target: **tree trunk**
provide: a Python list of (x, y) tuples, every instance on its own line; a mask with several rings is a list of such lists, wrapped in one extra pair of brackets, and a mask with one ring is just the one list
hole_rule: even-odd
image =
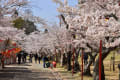
[[(101, 76), (101, 80), (105, 80), (104, 67), (103, 62), (106, 57), (107, 57), (110, 52), (114, 50), (120, 46), (120, 43), (119, 45), (107, 48), (103, 47), (101, 48), (103, 49), (102, 52), (102, 63), (101, 67), (102, 65), (101, 69), (102, 67)], [(92, 80), (99, 80), (99, 58), (98, 58), (95, 63), (94, 67), (93, 76), (94, 79)], [(88, 43), (87, 46), (93, 50), (93, 49)], [(99, 51), (95, 50), (93, 51), (97, 52)]]
[[(102, 69), (101, 74), (101, 80), (105, 80), (104, 67), (103, 62), (104, 60), (110, 52), (110, 51), (114, 50), (114, 48), (110, 48), (110, 49), (104, 51), (104, 53), (102, 55), (102, 63), (101, 67), (102, 65), (101, 69), (102, 67), (101, 71)], [(94, 67), (94, 71), (93, 74), (94, 80), (99, 80), (99, 56), (95, 63)]]
[(61, 51), (59, 49), (59, 51), (56, 55), (56, 62), (59, 63), (60, 63), (61, 57)]
[(70, 71), (71, 69), (71, 55), (72, 55), (70, 50), (67, 54), (67, 70)]
[(90, 56), (90, 59), (88, 63), (84, 69), (84, 73), (83, 74), (87, 76), (92, 76), (91, 72), (90, 67), (92, 64), (92, 62), (93, 64), (97, 55), (97, 54), (96, 52), (94, 56), (90, 53), (87, 54)]
[(64, 52), (63, 57), (63, 65), (66, 65), (67, 63), (67, 58)]
[(78, 58), (76, 58), (75, 61), (75, 65), (74, 70), (75, 72), (79, 72), (80, 70), (80, 66), (78, 60)]
[(60, 62), (61, 61), (60, 65), (61, 65), (62, 68), (63, 66), (63, 57), (64, 59), (63, 54), (61, 54), (61, 58)]
[(59, 53), (55, 52), (55, 60), (57, 64), (58, 62), (58, 54)]
[(79, 72), (80, 70), (80, 66), (78, 60), (79, 53), (80, 49), (76, 50), (75, 51), (75, 55), (76, 53), (75, 57), (75, 61), (74, 70), (75, 72)]
[[(93, 73), (94, 80), (99, 80), (99, 58), (98, 58), (95, 63), (94, 71), (94, 75)], [(102, 67), (101, 71), (102, 69), (101, 74), (101, 80), (105, 80), (105, 76), (104, 69), (103, 61), (102, 59), (102, 63), (101, 67), (102, 65), (101, 69)]]
[(88, 64), (87, 64), (85, 68), (84, 66), (84, 71), (83, 75), (90, 76), (92, 76), (90, 69), (90, 67), (93, 61), (91, 59)]

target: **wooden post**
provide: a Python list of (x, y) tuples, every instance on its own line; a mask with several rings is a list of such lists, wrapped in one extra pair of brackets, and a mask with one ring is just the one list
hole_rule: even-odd
[(84, 57), (83, 48), (82, 50), (82, 54), (81, 59), (82, 63), (81, 68), (82, 68), (81, 73), (81, 80), (83, 80), (83, 66), (84, 68), (83, 63), (83, 55)]
[(73, 61), (72, 72), (72, 77), (74, 74), (74, 63), (75, 55), (74, 57), (75, 49), (74, 47), (73, 49)]
[(102, 59), (102, 40), (100, 40), (100, 44), (99, 57), (99, 80), (101, 80), (101, 71)]

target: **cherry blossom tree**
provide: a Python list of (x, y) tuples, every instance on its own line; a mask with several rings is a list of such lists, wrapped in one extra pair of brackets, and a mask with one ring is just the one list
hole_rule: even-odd
[[(36, 53), (40, 52), (38, 51), (41, 50), (41, 48), (43, 48), (49, 50), (47, 49), (53, 50), (52, 45), (54, 45), (50, 42), (52, 42), (50, 37), (49, 34), (46, 34), (39, 31), (34, 31), (36, 32), (33, 32), (29, 35), (21, 34), (23, 33), (19, 34), (18, 33), (19, 39), (21, 35), (22, 39), (20, 41), (20, 38), (18, 42), (20, 43), (21, 48), (29, 53), (31, 52)], [(44, 53), (47, 55), (48, 55), (48, 53)]]
[[(12, 16), (18, 15), (19, 11), (18, 13), (18, 10), (21, 10), (19, 9), (27, 5), (28, 3), (28, 1), (26, 0), (0, 0), (0, 4), (1, 4), (0, 8), (1, 12), (0, 10), (0, 15), (1, 19), (0, 17), (0, 23), (1, 27), (0, 28), (1, 32), (0, 37), (2, 39), (8, 39), (8, 38), (13, 40), (17, 42), (21, 45), (21, 43), (23, 43), (25, 38), (27, 38), (27, 37), (24, 32), (24, 30), (19, 30), (15, 28), (13, 28), (11, 21), (15, 18)], [(39, 19), (35, 18), (34, 22), (35, 20), (38, 21), (38, 20)]]
[[(0, 24), (1, 26), (5, 26), (9, 25), (8, 22), (9, 21), (11, 21), (10, 15), (11, 17), (14, 13), (15, 15), (16, 10), (17, 10), (23, 7), (24, 5), (25, 7), (28, 3), (28, 1), (26, 0), (0, 0)], [(10, 16), (7, 16), (8, 15)]]
[[(55, 51), (56, 49), (58, 54), (57, 55), (57, 57), (56, 55), (57, 59), (57, 63), (58, 61), (62, 64), (60, 65), (63, 66), (65, 59), (64, 61), (65, 55), (67, 56), (67, 60), (70, 60), (66, 62), (70, 62), (65, 64), (69, 65), (68, 66), (68, 70), (71, 70), (71, 59), (72, 55), (71, 57), (73, 49), (72, 42), (73, 38), (71, 36), (72, 34), (64, 27), (60, 27), (56, 25), (52, 25), (54, 26), (49, 27), (51, 26), (44, 26), (44, 28), (48, 30), (48, 33), (52, 36), (50, 37), (54, 40), (52, 40), (55, 48)], [(66, 52), (67, 54), (65, 54)], [(58, 55), (59, 57), (58, 56), (57, 58)]]
[(13, 20), (12, 15), (14, 15), (17, 9), (18, 11), (19, 8), (23, 8), (22, 7), (27, 5), (28, 3), (28, 1), (26, 0), (0, 0), (0, 31), (1, 35), (0, 33), (0, 39), (4, 39), (3, 40), (10, 38), (8, 39), (14, 39), (14, 36), (22, 31), (23, 30), (19, 30), (17, 29), (12, 27), (12, 25), (11, 21)]
[[(119, 0), (84, 0), (78, 0), (79, 2), (79, 4), (77, 4), (77, 7), (73, 7), (65, 4), (66, 3), (62, 3), (62, 4), (63, 5), (59, 7), (58, 10), (63, 16), (64, 14), (66, 24), (70, 27), (68, 29), (74, 33), (76, 36), (77, 34), (76, 42), (78, 46), (85, 49), (86, 52), (86, 49), (90, 49), (87, 51), (98, 53), (99, 51), (99, 43), (101, 39), (103, 43), (102, 57), (102, 61), (105, 59), (110, 52), (111, 51), (119, 47), (120, 43), (119, 44), (120, 37), (119, 39), (120, 30), (119, 28), (120, 24), (119, 20), (120, 16), (120, 11)], [(94, 80), (98, 80), (99, 78), (98, 63), (99, 65), (99, 58), (97, 58), (95, 64), (94, 68), (94, 72), (93, 77), (94, 75)], [(102, 80), (105, 80), (104, 73), (104, 69), (103, 62), (102, 63)], [(61, 5), (61, 3), (60, 4), (59, 0), (55, 0), (55, 1)]]

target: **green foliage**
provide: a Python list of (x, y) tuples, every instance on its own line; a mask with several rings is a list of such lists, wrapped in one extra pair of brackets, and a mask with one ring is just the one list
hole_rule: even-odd
[(25, 33), (28, 34), (29, 34), (34, 31), (37, 30), (35, 24), (34, 26), (34, 22), (27, 20), (25, 20), (20, 17), (18, 18), (17, 19), (13, 21), (13, 26), (16, 28), (21, 29), (25, 28)]
[(15, 28), (22, 29), (25, 23), (25, 19), (24, 21), (21, 17), (13, 21), (13, 25)]

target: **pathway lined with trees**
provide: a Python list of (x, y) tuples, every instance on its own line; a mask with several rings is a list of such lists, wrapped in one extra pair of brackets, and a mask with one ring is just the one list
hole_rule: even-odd
[[(17, 55), (21, 55), (21, 51), (25, 51), (27, 54), (32, 55), (38, 54), (41, 59), (45, 57), (47, 57), (49, 62), (54, 62), (58, 64), (62, 67), (66, 67), (67, 71), (71, 71), (73, 73), (72, 74), (81, 72), (80, 76), (82, 80), (84, 79), (83, 76), (92, 76), (94, 80), (105, 80), (107, 76), (106, 75), (105, 73), (106, 71), (105, 67), (104, 62), (111, 52), (115, 51), (115, 53), (120, 53), (119, 48), (120, 50), (120, 0), (78, 0), (78, 4), (74, 6), (70, 6), (68, 2), (70, 0), (52, 0), (60, 6), (57, 9), (60, 14), (58, 17), (59, 17), (60, 21), (60, 25), (59, 25), (55, 23), (51, 24), (40, 17), (35, 16), (32, 14), (30, 9), (26, 9), (24, 8), (28, 6), (29, 2), (30, 1), (24, 0), (0, 0), (0, 10), (1, 8), (0, 17), (0, 57), (1, 63), (3, 70), (0, 71), (2, 72), (8, 71), (8, 77), (18, 79), (21, 77), (25, 78), (25, 77), (24, 73), (30, 77), (26, 77), (26, 78), (35, 77), (35, 75), (40, 75), (36, 73), (38, 72), (41, 76), (42, 71), (41, 72), (37, 71), (42, 68), (35, 65), (37, 64), (33, 64), (31, 69), (30, 66), (26, 64), (22, 69), (22, 66), (18, 65), (17, 65), (16, 69), (13, 73), (19, 71), (18, 69), (21, 71), (25, 69), (25, 73), (20, 72), (20, 77), (17, 75), (14, 76), (10, 74), (12, 74), (12, 68), (7, 70), (4, 69), (4, 63), (13, 63), (16, 61)], [(111, 58), (113, 67), (115, 69), (116, 67), (114, 63), (115, 61), (115, 56), (114, 54)], [(40, 24), (41, 28), (41, 30), (37, 29), (35, 24)], [(52, 75), (54, 74), (48, 72), (48, 75)], [(2, 78), (6, 78), (4, 74)], [(25, 68), (23, 68), (27, 66), (29, 67)], [(33, 72), (33, 76), (30, 76), (32, 74)], [(91, 71), (91, 67), (93, 67), (92, 69)], [(48, 76), (44, 77), (48, 78)], [(47, 72), (43, 73), (46, 74)], [(39, 78), (38, 79), (42, 77), (37, 77)], [(21, 68), (18, 68), (20, 66)], [(119, 64), (118, 62), (117, 65)]]

